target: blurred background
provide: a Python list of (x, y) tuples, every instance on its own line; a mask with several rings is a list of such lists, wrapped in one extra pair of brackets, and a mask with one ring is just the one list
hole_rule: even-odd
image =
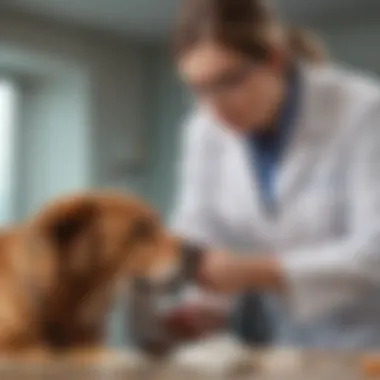
[[(134, 191), (154, 204), (166, 218), (169, 214), (175, 190), (175, 173), (178, 135), (181, 121), (190, 103), (190, 97), (179, 82), (171, 61), (170, 46), (171, 28), (180, 0), (0, 0), (0, 222), (4, 224), (17, 221), (32, 213), (48, 200), (58, 195), (81, 189), (108, 187)], [(374, 74), (380, 71), (380, 51), (378, 47), (380, 4), (379, 0), (278, 0), (278, 5), (288, 21), (298, 26), (306, 26), (319, 33), (329, 48), (334, 59)], [(119, 311), (112, 325), (111, 339), (115, 344), (123, 343)]]

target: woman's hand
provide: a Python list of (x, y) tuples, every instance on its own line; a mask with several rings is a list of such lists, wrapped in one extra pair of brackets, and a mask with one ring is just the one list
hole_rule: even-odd
[(285, 281), (280, 264), (274, 259), (266, 259), (254, 257), (241, 257), (226, 252), (214, 251), (206, 253), (199, 275), (200, 284), (208, 290), (220, 293), (240, 293), (248, 291), (254, 291), (279, 290), (283, 289)]
[(182, 306), (166, 315), (161, 319), (164, 325), (177, 340), (182, 341), (187, 341), (196, 340), (225, 328), (228, 322), (228, 314), (226, 309), (205, 303), (197, 303)]

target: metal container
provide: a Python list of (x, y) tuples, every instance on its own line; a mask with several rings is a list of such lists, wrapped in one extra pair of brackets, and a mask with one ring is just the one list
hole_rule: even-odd
[(143, 278), (135, 279), (130, 300), (129, 327), (129, 331), (135, 345), (146, 353), (154, 355), (163, 355), (167, 353), (178, 344), (178, 337), (174, 336), (172, 332), (167, 329), (162, 322), (162, 316), (171, 310), (180, 307), (184, 300), (183, 296), (185, 289), (195, 283), (199, 266), (203, 256), (204, 248), (187, 243), (183, 243), (181, 253), (181, 263), (175, 276), (160, 284), (154, 284)]

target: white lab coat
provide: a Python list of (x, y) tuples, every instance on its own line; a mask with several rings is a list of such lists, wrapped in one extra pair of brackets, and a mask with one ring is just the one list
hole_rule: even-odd
[(276, 217), (267, 216), (260, 198), (258, 181), (252, 171), (252, 159), (243, 137), (215, 120), (206, 110), (197, 109), (186, 124), (184, 135), (183, 159), (180, 169), (181, 176), (178, 206), (174, 214), (173, 227), (181, 236), (219, 246), (223, 245), (248, 251), (276, 255), (282, 264), (287, 278), (288, 291), (273, 303), (279, 318), (278, 342), (315, 346), (342, 347), (351, 348), (380, 346), (380, 87), (374, 80), (334, 67), (311, 68), (305, 65), (301, 68), (302, 98), (298, 119), (277, 175), (276, 194), (279, 207)]

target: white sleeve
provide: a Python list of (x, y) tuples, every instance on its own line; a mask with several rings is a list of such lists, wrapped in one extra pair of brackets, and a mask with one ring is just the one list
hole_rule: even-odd
[(194, 115), (185, 125), (182, 141), (182, 156), (179, 163), (178, 173), (179, 177), (178, 196), (171, 222), (171, 229), (178, 235), (186, 239), (203, 244), (218, 246), (223, 245), (224, 236), (213, 212), (213, 192), (217, 188), (216, 183), (218, 176), (219, 153), (217, 141), (210, 131), (209, 121), (204, 119), (201, 115)]
[(318, 246), (307, 247), (296, 252), (284, 252), (282, 262), (288, 281), (288, 289), (287, 294), (290, 301), (289, 309), (297, 319), (308, 320), (329, 315), (338, 309), (354, 302), (371, 290), (380, 289), (380, 108), (375, 112), (370, 114), (370, 118), (364, 120), (361, 126), (360, 137), (352, 146), (352, 159), (348, 164), (348, 184), (349, 200), (347, 221), (349, 226), (347, 236), (337, 241), (328, 241)]

